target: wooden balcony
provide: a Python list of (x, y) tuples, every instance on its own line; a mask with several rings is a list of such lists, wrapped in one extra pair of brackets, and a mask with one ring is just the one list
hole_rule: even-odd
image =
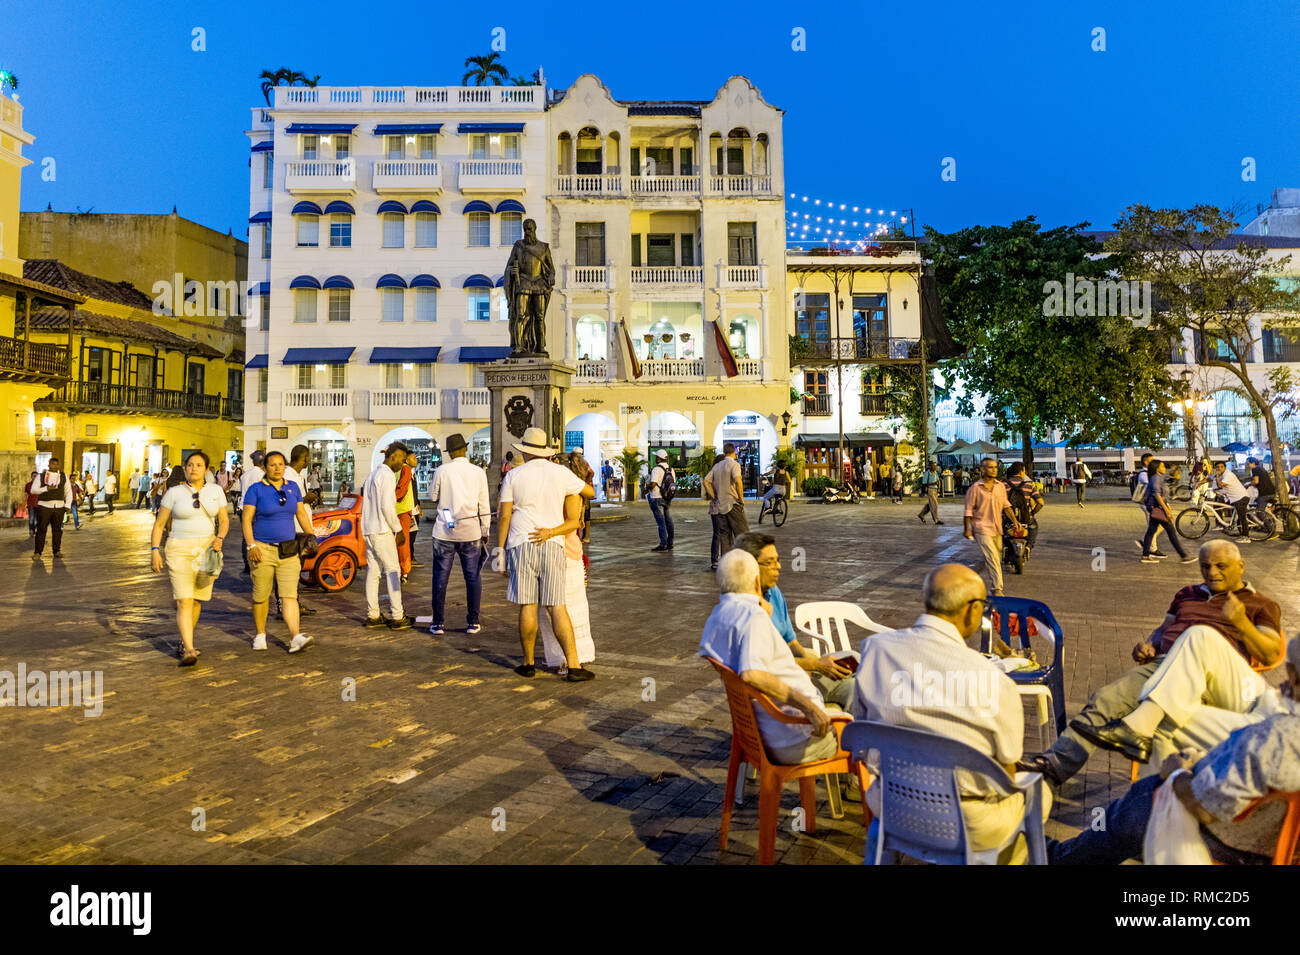
[[(36, 401), (35, 406), (82, 412), (95, 411), (104, 413), (155, 414), (188, 417), (216, 418), (222, 415), (223, 396), (217, 395), (195, 394), (177, 390), (111, 383), (83, 382), (69, 382), (50, 395)], [(240, 414), (238, 420), (242, 420), (242, 402), (240, 402)]]
[(67, 346), (44, 343), (28, 342), (18, 338), (0, 337), (0, 380), (39, 383), (57, 383), (68, 380), (70, 374), (70, 354)]
[(814, 417), (829, 417), (832, 412), (830, 394), (806, 395), (803, 400), (803, 412), (805, 416)]

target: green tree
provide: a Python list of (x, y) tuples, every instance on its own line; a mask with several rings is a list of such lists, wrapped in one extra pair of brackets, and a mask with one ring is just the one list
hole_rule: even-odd
[(641, 473), (646, 463), (636, 447), (625, 447), (619, 456), (623, 469), (626, 500), (631, 501), (636, 500), (636, 491)]
[(1183, 209), (1156, 209), (1135, 203), (1115, 223), (1116, 234), (1106, 241), (1106, 249), (1118, 255), (1127, 278), (1150, 282), (1152, 294), (1158, 305), (1152, 316), (1152, 327), (1175, 341), (1191, 330), (1197, 347), (1196, 364), (1221, 371), (1235, 379), (1234, 391), (1248, 399), (1265, 425), (1272, 456), (1274, 477), (1280, 502), (1289, 503), (1288, 488), (1277, 420), (1296, 411), (1294, 376), (1285, 364), (1271, 369), (1261, 382), (1250, 377), (1252, 347), (1258, 344), (1264, 328), (1293, 328), (1300, 311), (1300, 288), (1285, 275), (1292, 256), (1274, 257), (1266, 247), (1249, 245), (1236, 235), (1237, 223), (1232, 212), (1205, 204)]
[(271, 90), (279, 86), (291, 86), (300, 84), (309, 87), (313, 87), (317, 85), (320, 78), (319, 74), (309, 79), (304, 73), (284, 68), (275, 70), (263, 70), (260, 75), (261, 89), (268, 107), (272, 105)]
[(462, 78), (462, 84), (468, 84), (471, 79), (474, 86), (491, 85), (501, 86), (509, 76), (509, 70), (499, 61), (500, 56), (499, 52), (493, 51), (487, 55), (467, 57), (463, 64), (468, 68)]
[(965, 346), (965, 354), (945, 366), (965, 384), (957, 409), (966, 416), (974, 413), (973, 394), (985, 397), (985, 413), (994, 418), (994, 440), (1020, 435), (1025, 466), (1032, 468), (1033, 435), (1057, 428), (1081, 441), (1113, 446), (1156, 445), (1166, 437), (1174, 416), (1168, 405), (1176, 390), (1167, 370), (1168, 342), (1163, 335), (1136, 325), (1123, 315), (1096, 315), (1104, 309), (1083, 302), (1071, 309), (1049, 308), (1050, 282), (1068, 286), (1070, 279), (1104, 280), (1118, 264), (1102, 258), (1100, 244), (1084, 233), (1087, 223), (1044, 230), (1032, 216), (1005, 226), (975, 226), (947, 235), (926, 227), (940, 297), (954, 337)]
[(0, 70), (0, 93), (7, 86), (11, 90), (16, 91), (18, 87), (18, 77), (10, 71), (6, 70)]

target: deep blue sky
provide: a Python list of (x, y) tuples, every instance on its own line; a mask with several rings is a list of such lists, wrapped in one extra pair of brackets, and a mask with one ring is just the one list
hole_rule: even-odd
[[(918, 220), (946, 230), (1034, 215), (1049, 225), (1085, 221), (1107, 228), (1126, 204), (1242, 204), (1252, 214), (1276, 186), (1300, 186), (1300, 127), (1292, 110), (1300, 5), (1288, 0), (1119, 2), (733, 3), (512, 3), (175, 3), (31, 2), (8, 3), (0, 25), (0, 65), (18, 74), (26, 127), (37, 138), (23, 179), (22, 210), (170, 212), (243, 236), (247, 228), (249, 108), (262, 103), (257, 77), (261, 69), (285, 66), (322, 76), (321, 85), (457, 84), (467, 55), (488, 52), (492, 27), (507, 28), (506, 65), (524, 75), (543, 65), (550, 87), (566, 87), (584, 71), (600, 76), (617, 98), (709, 99), (731, 73), (749, 75), (769, 101), (785, 110), (786, 190), (844, 203), (915, 209)], [(39, 162), (48, 155), (57, 160), (57, 181), (42, 182)], [(191, 53), (191, 27), (206, 28), (207, 52)], [(807, 52), (791, 51), (791, 29), (807, 29)], [(957, 182), (941, 182), (941, 160), (957, 159)], [(1107, 52), (1091, 51), (1091, 30), (1105, 28)], [(1244, 156), (1257, 160), (1257, 181), (1241, 181)]]

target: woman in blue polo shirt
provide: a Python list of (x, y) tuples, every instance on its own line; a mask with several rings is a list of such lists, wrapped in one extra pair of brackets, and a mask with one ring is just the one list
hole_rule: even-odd
[[(267, 452), (264, 463), (265, 475), (262, 480), (250, 486), (244, 497), (241, 516), (244, 539), (248, 542), (248, 560), (252, 568), (253, 608), (256, 629), (253, 650), (266, 650), (266, 627), (269, 599), (273, 583), (278, 587), (284, 621), (293, 635), (288, 650), (293, 654), (311, 645), (314, 641), (300, 632), (297, 591), (301, 568), (301, 558), (289, 542), (294, 542), (298, 526), (307, 536), (313, 533), (311, 519), (296, 481), (285, 481), (286, 460), (282, 452)], [(281, 556), (283, 550), (291, 553)]]

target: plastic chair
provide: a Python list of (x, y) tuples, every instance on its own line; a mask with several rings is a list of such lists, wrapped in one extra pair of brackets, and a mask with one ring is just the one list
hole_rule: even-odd
[[(1047, 605), (1039, 601), (1023, 598), (994, 596), (989, 598), (989, 609), (1000, 615), (1000, 639), (1012, 647), (1012, 617), (1017, 620), (1016, 626), (1020, 649), (1030, 649), (1030, 620), (1046, 626), (1050, 630), (1054, 645), (1054, 655), (1051, 663), (1032, 670), (1013, 671), (1007, 675), (1019, 686), (1043, 686), (1049, 689), (1055, 720), (1055, 729), (1058, 736), (1066, 729), (1066, 721), (1063, 664), (1063, 651), (1064, 639), (1062, 629)], [(992, 652), (991, 642), (987, 633), (981, 637), (981, 652)]]
[(1272, 861), (1272, 865), (1290, 866), (1295, 861), (1297, 845), (1300, 841), (1300, 792), (1279, 792), (1275, 791), (1254, 801), (1233, 820), (1242, 821), (1252, 814), (1261, 806), (1270, 802), (1286, 802), (1288, 809), (1283, 819)]
[[(874, 860), (863, 859), (867, 864), (892, 864), (898, 852), (934, 864), (996, 864), (999, 853), (1024, 833), (1031, 865), (1047, 865), (1042, 813), (1042, 776), (1038, 773), (1019, 773), (1014, 780), (993, 759), (959, 741), (927, 732), (871, 721), (855, 721), (843, 731), (841, 745), (862, 762), (871, 749), (879, 752), (880, 809)], [(969, 845), (955, 770), (962, 769), (980, 774), (1002, 795), (1024, 794), (1025, 812), (1020, 824), (998, 848), (975, 851)]]
[[(718, 672), (726, 692), (732, 723), (732, 742), (723, 804), (719, 843), (720, 849), (726, 850), (737, 782), (742, 762), (757, 768), (760, 787), (759, 816), (759, 865), (773, 865), (781, 792), (786, 782), (798, 778), (806, 832), (815, 832), (815, 776), (825, 775), (833, 813), (842, 813), (837, 774), (856, 773), (861, 787), (864, 826), (870, 826), (871, 815), (864, 798), (870, 778), (863, 763), (853, 763), (841, 745), (834, 756), (813, 762), (794, 765), (773, 764), (760, 737), (754, 707), (760, 707), (772, 718), (784, 723), (807, 724), (806, 718), (791, 716), (775, 706), (767, 696), (744, 682), (737, 673), (711, 657), (706, 657)], [(835, 715), (830, 718), (838, 740), (840, 732), (852, 721), (847, 715)]]
[(890, 629), (874, 622), (859, 605), (844, 601), (817, 601), (799, 604), (794, 610), (794, 622), (797, 630), (812, 640), (819, 654), (823, 656), (832, 652), (855, 649), (847, 630), (846, 623), (852, 623), (872, 633), (883, 632)]

